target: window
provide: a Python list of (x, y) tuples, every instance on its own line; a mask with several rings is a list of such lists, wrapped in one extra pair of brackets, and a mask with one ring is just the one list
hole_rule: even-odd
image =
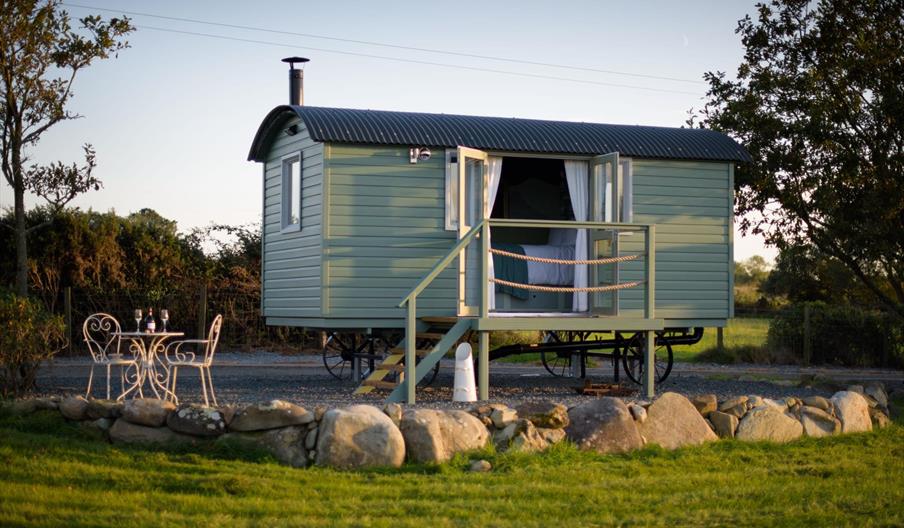
[(458, 228), (459, 204), (459, 189), (457, 155), (457, 149), (446, 149), (445, 155), (445, 230), (450, 231), (456, 231)]
[(301, 229), (302, 180), (302, 173), (301, 154), (299, 153), (283, 158), (282, 163), (282, 189), (281, 193), (282, 211), (282, 229), (285, 231), (296, 231)]

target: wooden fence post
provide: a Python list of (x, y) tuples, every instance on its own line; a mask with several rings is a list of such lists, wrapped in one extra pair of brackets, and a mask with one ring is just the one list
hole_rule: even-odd
[(724, 351), (724, 327), (717, 327), (717, 350), (721, 352)]
[(206, 283), (200, 286), (198, 312), (198, 339), (206, 339), (207, 302), (208, 291)]
[(806, 367), (810, 365), (812, 355), (811, 344), (811, 326), (810, 322), (811, 318), (811, 307), (809, 303), (804, 305), (804, 318), (803, 325), (804, 323), (803, 344), (803, 363)]
[(74, 351), (72, 345), (72, 294), (71, 287), (66, 287), (64, 290), (64, 311), (66, 347), (69, 354), (72, 355)]

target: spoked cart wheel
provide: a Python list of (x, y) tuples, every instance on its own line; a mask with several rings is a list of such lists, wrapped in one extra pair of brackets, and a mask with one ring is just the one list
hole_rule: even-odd
[[(638, 384), (642, 384), (643, 377), (644, 361), (645, 337), (643, 333), (637, 333), (629, 340), (622, 356), (623, 365), (625, 372), (632, 381)], [(673, 352), (669, 342), (662, 333), (657, 332), (655, 341), (654, 356), (655, 380), (658, 383), (664, 382), (668, 377), (672, 369), (673, 363)]]
[[(571, 377), (572, 369), (572, 360), (575, 356), (579, 357), (582, 363), (581, 368), (581, 373), (585, 373), (586, 363), (586, 354), (581, 352), (574, 352), (569, 350), (559, 351), (551, 351), (543, 350), (541, 353), (541, 361), (545, 369), (554, 376), (559, 377)], [(555, 332), (551, 331), (547, 333), (547, 342), (566, 343), (585, 341), (590, 332), (574, 332), (570, 331), (560, 332)]]
[(389, 348), (385, 339), (379, 336), (353, 332), (331, 332), (322, 353), (324, 365), (330, 374), (340, 380), (351, 380), (354, 374), (353, 361), (356, 357), (362, 362), (360, 372), (362, 378), (366, 377), (374, 367), (386, 353)]

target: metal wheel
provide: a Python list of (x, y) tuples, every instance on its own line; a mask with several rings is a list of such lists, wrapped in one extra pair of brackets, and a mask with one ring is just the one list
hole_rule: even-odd
[[(644, 359), (645, 338), (643, 333), (637, 333), (629, 341), (622, 355), (622, 361), (625, 372), (632, 381), (638, 384), (642, 384), (643, 377)], [(672, 369), (673, 363), (673, 355), (671, 346), (668, 340), (664, 338), (662, 333), (657, 333), (654, 345), (654, 356), (655, 382), (660, 383), (667, 379)]]
[(359, 334), (346, 332), (331, 332), (322, 353), (324, 365), (331, 375), (340, 380), (350, 380), (353, 375), (352, 361), (355, 354), (367, 346), (367, 340), (359, 337), (364, 337)]
[[(554, 376), (559, 377), (571, 377), (571, 373), (572, 357), (576, 354), (570, 351), (541, 351), (541, 361), (545, 369)], [(553, 332), (547, 332), (547, 342), (555, 342), (560, 343), (584, 341), (588, 333), (584, 332)], [(586, 355), (582, 353), (578, 353), (582, 361), (586, 361)]]

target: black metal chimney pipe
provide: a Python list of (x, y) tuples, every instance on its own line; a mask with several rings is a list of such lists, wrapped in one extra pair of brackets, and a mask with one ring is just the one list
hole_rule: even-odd
[(310, 61), (308, 58), (300, 57), (289, 57), (282, 59), (282, 62), (290, 64), (289, 77), (289, 105), (304, 105), (303, 80), (303, 69), (295, 69), (295, 63), (303, 64)]

